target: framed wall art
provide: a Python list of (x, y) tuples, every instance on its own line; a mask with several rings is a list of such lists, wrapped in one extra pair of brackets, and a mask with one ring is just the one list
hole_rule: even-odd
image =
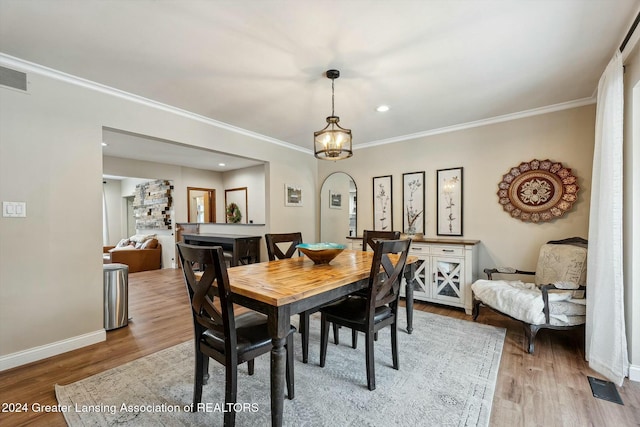
[(522, 162), (517, 166), (512, 167), (502, 178), (498, 186), (497, 194), (504, 211), (508, 213), (514, 218), (527, 222), (537, 223), (549, 221), (562, 217), (564, 213), (572, 209), (572, 205), (576, 202), (579, 189), (577, 177), (572, 173), (571, 169), (566, 167), (561, 163), (547, 159), (543, 160), (534, 159), (528, 162)]
[(442, 236), (463, 236), (463, 167), (455, 168), (437, 170), (437, 235)]
[(424, 234), (425, 224), (425, 217), (424, 213), (425, 207), (425, 185), (424, 187), (425, 172), (403, 173), (403, 232), (409, 235)]
[(330, 205), (329, 207), (333, 209), (342, 209), (342, 194), (334, 191), (333, 190), (329, 190), (329, 196)]
[(373, 230), (388, 231), (393, 230), (392, 199), (392, 175), (373, 177)]
[(301, 187), (294, 185), (289, 184), (285, 184), (285, 206), (303, 206), (302, 191)]

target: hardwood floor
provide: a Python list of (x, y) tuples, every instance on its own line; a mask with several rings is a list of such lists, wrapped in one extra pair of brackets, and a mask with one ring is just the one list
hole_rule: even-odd
[[(619, 391), (625, 406), (592, 397), (587, 376), (602, 377), (590, 369), (584, 360), (582, 331), (541, 331), (536, 341), (536, 355), (530, 355), (525, 352), (525, 336), (519, 323), (483, 309), (477, 321), (508, 329), (505, 341), (491, 415), (490, 426), (640, 426), (640, 383), (626, 381)], [(192, 320), (180, 270), (157, 270), (131, 274), (129, 278), (129, 315), (132, 319), (127, 327), (108, 332), (107, 341), (0, 373), (0, 403), (26, 403), (29, 411), (20, 413), (0, 412), (0, 426), (36, 425), (66, 426), (63, 416), (58, 413), (34, 412), (31, 408), (34, 403), (42, 405), (57, 405), (53, 385), (70, 383), (188, 340), (192, 338)], [(416, 302), (415, 309), (467, 320), (472, 320), (462, 310)]]

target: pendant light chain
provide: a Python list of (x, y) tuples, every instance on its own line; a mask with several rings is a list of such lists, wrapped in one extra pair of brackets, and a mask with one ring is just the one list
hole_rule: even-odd
[(335, 78), (333, 78), (331, 79), (332, 83), (332, 116), (335, 116), (334, 107), (334, 86)]

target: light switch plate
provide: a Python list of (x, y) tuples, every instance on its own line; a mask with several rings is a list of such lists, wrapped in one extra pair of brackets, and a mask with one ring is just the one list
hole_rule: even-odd
[(3, 217), (26, 217), (26, 202), (6, 202), (2, 201), (3, 209)]

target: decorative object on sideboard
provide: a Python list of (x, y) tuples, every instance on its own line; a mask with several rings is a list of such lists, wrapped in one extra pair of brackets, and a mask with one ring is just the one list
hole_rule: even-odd
[(448, 236), (463, 236), (463, 167), (443, 169), (437, 171), (437, 235)]
[(425, 224), (425, 218), (424, 214), (425, 204), (425, 185), (424, 187), (425, 171), (420, 172), (406, 173), (403, 174), (403, 232), (410, 236), (418, 234), (424, 234)]
[(384, 231), (393, 229), (392, 200), (392, 178), (392, 175), (373, 177), (373, 191), (374, 199), (373, 220), (374, 230)]
[(332, 109), (331, 116), (326, 118), (327, 126), (320, 131), (314, 132), (314, 154), (316, 158), (324, 160), (340, 160), (348, 158), (353, 155), (352, 146), (352, 137), (351, 130), (343, 128), (338, 124), (340, 119), (335, 115), (334, 108), (334, 80), (340, 77), (340, 71), (331, 69), (326, 72), (326, 77), (332, 80)]
[(167, 180), (155, 180), (149, 182), (137, 185), (135, 189), (133, 205), (136, 229), (172, 229), (172, 221), (171, 217), (172, 203), (172, 196), (173, 186), (171, 181)]
[(571, 209), (576, 200), (579, 187), (577, 183), (577, 177), (572, 174), (571, 169), (564, 167), (561, 163), (547, 159), (543, 160), (534, 159), (528, 162), (523, 162), (512, 168), (502, 177), (502, 181), (498, 185), (499, 189), (497, 193), (500, 203), (505, 211), (513, 217), (523, 221), (536, 223), (548, 221), (558, 218)]

